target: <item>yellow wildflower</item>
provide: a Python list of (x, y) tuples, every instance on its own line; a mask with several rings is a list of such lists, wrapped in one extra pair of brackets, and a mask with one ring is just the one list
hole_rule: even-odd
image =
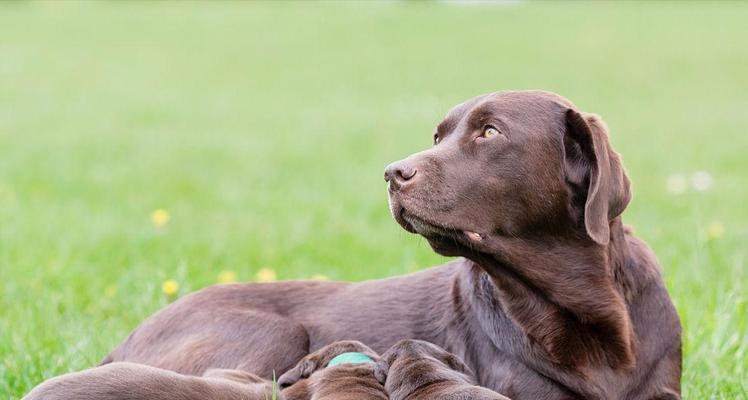
[(172, 279), (171, 279), (164, 281), (162, 285), (162, 290), (165, 295), (170, 296), (175, 295), (179, 289), (179, 285), (177, 281)]
[(322, 274), (314, 274), (310, 279), (314, 281), (328, 281), (329, 279), (328, 277)]
[(276, 280), (277, 278), (275, 271), (269, 268), (262, 268), (257, 272), (255, 276), (255, 280), (258, 282), (272, 282)]
[(114, 285), (110, 285), (106, 287), (104, 291), (105, 296), (109, 298), (113, 298), (117, 293), (117, 287)]
[(725, 232), (725, 228), (724, 226), (721, 222), (715, 221), (708, 226), (707, 233), (709, 239), (713, 240), (721, 238), (724, 234)]
[(220, 283), (229, 283), (236, 282), (237, 278), (236, 274), (234, 271), (226, 270), (220, 272), (217, 277), (217, 282)]
[(153, 211), (151, 215), (151, 221), (155, 227), (162, 227), (169, 223), (170, 218), (170, 214), (167, 210), (159, 208)]

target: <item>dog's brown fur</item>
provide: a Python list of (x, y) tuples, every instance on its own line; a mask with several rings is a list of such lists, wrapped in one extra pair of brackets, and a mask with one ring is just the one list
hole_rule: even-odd
[(434, 344), (417, 340), (407, 339), (399, 342), (382, 355), (379, 368), (386, 377), (385, 388), (390, 400), (437, 400), (460, 399), (485, 400), (508, 400), (508, 398), (488, 389), (477, 386), (472, 372), (460, 359)]
[[(656, 259), (647, 246), (624, 227), (620, 216), (631, 198), (629, 183), (617, 154), (609, 146), (607, 129), (597, 116), (580, 112), (571, 102), (555, 94), (535, 91), (495, 93), (475, 98), (455, 107), (437, 128), (435, 147), (387, 167), (392, 213), (405, 229), (423, 235), (438, 253), (465, 257), (446, 265), (407, 276), (355, 284), (324, 282), (293, 282), (225, 285), (209, 288), (179, 300), (147, 320), (103, 361), (131, 361), (196, 375), (210, 368), (236, 368), (268, 376), (269, 371), (285, 372), (306, 354), (340, 339), (358, 339), (380, 353), (402, 339), (412, 338), (430, 341), (461, 357), (476, 373), (479, 384), (516, 399), (679, 399), (681, 360), (681, 327), (662, 280)], [(489, 125), (498, 133), (489, 138), (482, 135)]]
[[(153, 367), (125, 362), (116, 362), (83, 371), (64, 375), (48, 380), (28, 394), (23, 400), (227, 400), (268, 400), (272, 398), (273, 382), (242, 370), (210, 369), (201, 377), (185, 375)], [(387, 400), (383, 385), (384, 375), (375, 371), (379, 366), (380, 357), (368, 347), (357, 341), (340, 341), (327, 346), (305, 357), (294, 367), (278, 379), (280, 391), (276, 390), (278, 400)], [(370, 356), (373, 362), (364, 364), (342, 364), (326, 369), (327, 364), (336, 356), (346, 352), (358, 352)]]
[[(359, 342), (353, 341), (340, 341), (327, 346), (305, 357), (293, 368), (280, 377), (278, 381), (284, 400), (387, 400), (383, 385), (384, 381), (382, 374), (374, 372), (378, 365), (379, 357), (373, 350)], [(372, 358), (373, 363), (349, 364), (342, 364), (327, 368), (327, 364), (336, 356), (347, 352), (357, 352), (365, 354)]]
[(271, 398), (273, 383), (245, 371), (215, 369), (207, 370), (203, 377), (189, 376), (153, 367), (125, 362), (117, 362), (78, 372), (66, 374), (49, 380), (38, 386), (27, 395), (23, 400), (202, 400), (206, 399), (217, 400), (266, 400)]

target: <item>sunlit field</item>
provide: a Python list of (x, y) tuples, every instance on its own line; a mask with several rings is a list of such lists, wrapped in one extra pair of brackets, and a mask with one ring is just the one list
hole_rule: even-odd
[(748, 25), (747, 3), (513, 3), (501, 5), (406, 2), (314, 3), (19, 2), (0, 3), (0, 398), (18, 398), (46, 378), (95, 365), (143, 319), (180, 296), (218, 282), (299, 279), (363, 280), (406, 273), (446, 261), (433, 254), (426, 242), (401, 230), (389, 215), (382, 172), (387, 163), (430, 146), (433, 129), (451, 106), (477, 94), (498, 90), (542, 88), (563, 94), (584, 110), (604, 116), (633, 183), (634, 199), (623, 218), (658, 254), (667, 283), (685, 326), (683, 389), (685, 399), (732, 399), (748, 397)]

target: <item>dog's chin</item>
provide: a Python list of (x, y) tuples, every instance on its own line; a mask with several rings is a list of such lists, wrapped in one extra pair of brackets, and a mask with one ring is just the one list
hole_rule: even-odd
[(458, 231), (451, 229), (445, 228), (439, 225), (430, 222), (424, 219), (404, 211), (401, 214), (403, 219), (407, 225), (411, 227), (413, 232), (421, 235), (428, 239), (431, 238), (451, 238), (453, 239), (457, 237)]
[(448, 257), (456, 257), (467, 256), (470, 251), (469, 247), (464, 245), (458, 241), (456, 239), (442, 236), (437, 236), (425, 237), (434, 252), (440, 255)]
[(394, 216), (397, 221), (406, 231), (418, 234), (424, 237), (435, 252), (444, 256), (462, 256), (471, 251), (472, 245), (477, 241), (481, 241), (481, 235), (474, 232), (458, 229), (444, 227), (418, 216), (402, 207), (399, 207), (392, 210)]
[(419, 233), (416, 229), (411, 223), (409, 219), (406, 219), (406, 215), (404, 207), (391, 200), (390, 204), (391, 214), (402, 228), (411, 233)]

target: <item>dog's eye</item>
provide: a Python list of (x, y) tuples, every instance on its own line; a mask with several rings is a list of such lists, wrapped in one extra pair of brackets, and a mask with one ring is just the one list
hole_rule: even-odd
[(486, 126), (484, 128), (482, 136), (486, 138), (489, 138), (498, 135), (500, 132), (495, 127), (491, 126)]
[(433, 144), (435, 145), (439, 143), (440, 139), (438, 135), (438, 134), (435, 133), (433, 137)]

